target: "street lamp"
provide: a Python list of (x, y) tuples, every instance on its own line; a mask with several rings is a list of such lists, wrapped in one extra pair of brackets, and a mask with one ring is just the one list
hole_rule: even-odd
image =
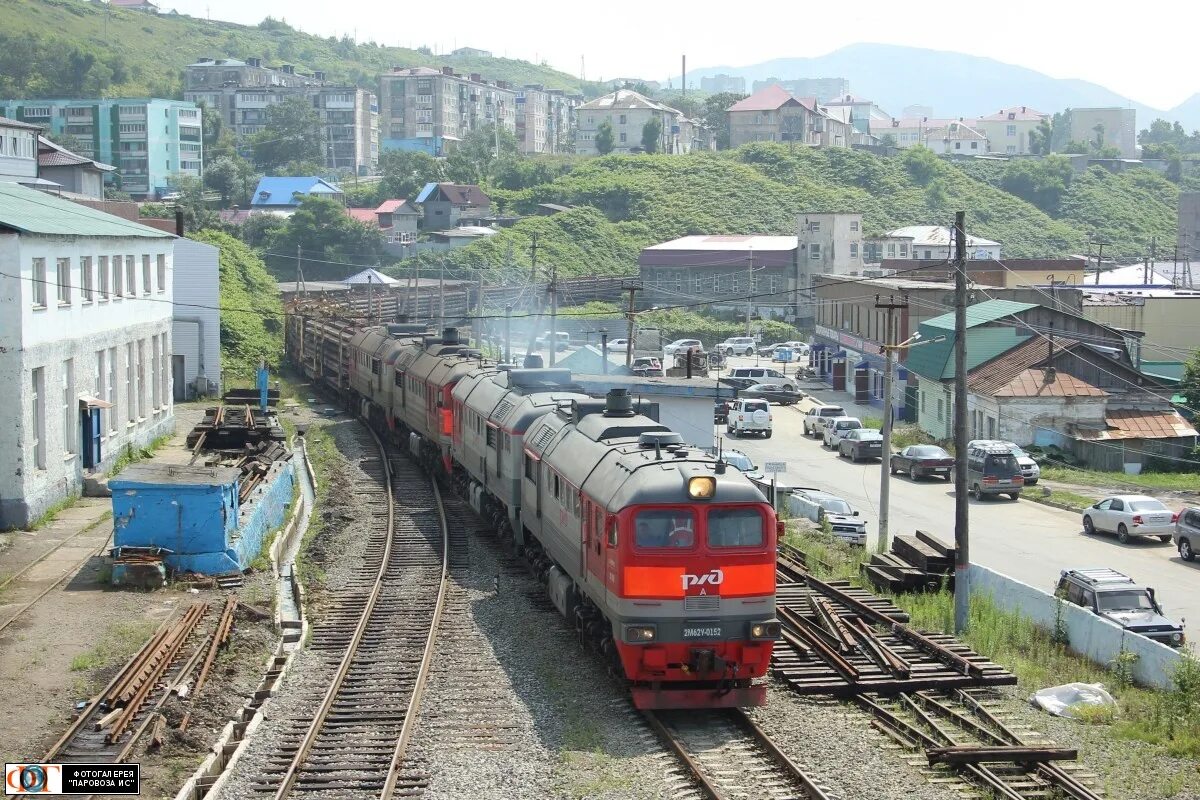
[(922, 341), (920, 332), (916, 332), (906, 340), (896, 345), (881, 344), (881, 349), (886, 355), (883, 393), (884, 397), (881, 450), (882, 454), (879, 503), (878, 539), (882, 551), (888, 548), (889, 526), (889, 508), (891, 467), (890, 469), (890, 443), (893, 420), (892, 401), (892, 380), (894, 352), (900, 350), (907, 350), (916, 347), (945, 341), (946, 336), (938, 336), (932, 339)]

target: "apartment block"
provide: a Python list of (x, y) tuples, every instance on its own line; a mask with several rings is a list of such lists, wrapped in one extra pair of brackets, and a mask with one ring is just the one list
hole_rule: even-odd
[(677, 154), (690, 152), (696, 145), (696, 125), (678, 110), (652, 100), (633, 90), (621, 89), (583, 104), (577, 111), (578, 127), (574, 152), (582, 154), (596, 154), (595, 137), (601, 125), (608, 121), (614, 132), (613, 153), (643, 152), (642, 137), (644, 127), (651, 119), (658, 118), (662, 127), (658, 149), (658, 153)]
[(1013, 106), (988, 115), (979, 117), (973, 127), (987, 137), (990, 152), (1010, 154), (1027, 154), (1031, 152), (1030, 143), (1034, 133), (1049, 115), (1025, 106)]
[(825, 103), (850, 93), (850, 85), (848, 80), (843, 78), (815, 78), (784, 80), (772, 77), (762, 81), (753, 81), (752, 90), (756, 93), (762, 89), (774, 85), (778, 85), (797, 97), (808, 97), (815, 98), (818, 103)]
[(1111, 108), (1071, 108), (1069, 115), (1069, 128), (1071, 141), (1094, 142), (1100, 137), (1104, 146), (1118, 148), (1122, 158), (1137, 158), (1136, 138), (1137, 134), (1136, 117), (1136, 110), (1131, 108), (1109, 107)]
[(713, 76), (701, 78), (701, 90), (708, 93), (729, 93), (746, 94), (746, 82), (744, 77), (727, 75), (722, 73)]
[(0, 100), (0, 115), (40, 126), (51, 135), (69, 135), (78, 145), (79, 155), (118, 167), (106, 176), (106, 184), (142, 199), (155, 199), (170, 191), (170, 178), (177, 175), (200, 177), (202, 173), (202, 112), (193, 102), (151, 98), (121, 98), (117, 99), (68, 99)]
[(379, 110), (377, 97), (372, 93), (354, 86), (326, 84), (324, 72), (298, 73), (292, 65), (283, 65), (277, 69), (263, 66), (260, 59), (252, 58), (243, 61), (228, 59), (202, 59), (185, 69), (185, 100), (204, 104), (221, 117), (241, 148), (248, 149), (250, 137), (264, 129), (270, 107), (290, 97), (302, 97), (314, 106), (321, 118), (323, 131), (322, 141), (325, 166), (332, 170), (342, 170), (364, 175), (373, 171), (379, 155)]
[(383, 149), (421, 150), (436, 155), (445, 155), (470, 132), (494, 123), (516, 136), (518, 110), (517, 93), (508, 83), (501, 81), (488, 82), (478, 73), (463, 75), (448, 67), (436, 69), (426, 67), (394, 68), (380, 77), (381, 145)]
[(140, 447), (174, 430), (170, 361), (173, 296), (173, 239), (172, 235), (13, 183), (0, 183), (0, 262), (10, 266), (0, 278), (0, 372), (0, 406), (9, 409), (7, 424), (0, 427), (0, 528), (26, 526), (53, 505), (80, 491), (85, 473), (107, 469), (126, 447)]

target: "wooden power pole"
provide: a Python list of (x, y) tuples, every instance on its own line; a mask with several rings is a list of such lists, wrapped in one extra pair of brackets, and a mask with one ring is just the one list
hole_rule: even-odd
[(955, 289), (954, 395), (953, 426), (955, 453), (954, 483), (955, 487), (955, 566), (954, 617), (956, 634), (965, 631), (969, 618), (969, 520), (967, 458), (967, 435), (966, 319), (967, 294), (965, 213), (957, 211), (955, 221), (955, 253), (954, 257)]

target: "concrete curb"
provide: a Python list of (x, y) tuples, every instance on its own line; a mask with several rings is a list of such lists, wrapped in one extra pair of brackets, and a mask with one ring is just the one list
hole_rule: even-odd
[(1028, 496), (1024, 498), (1033, 502), (1066, 511), (1081, 514), (1083, 509), (1078, 507), (1058, 502), (1043, 498)]

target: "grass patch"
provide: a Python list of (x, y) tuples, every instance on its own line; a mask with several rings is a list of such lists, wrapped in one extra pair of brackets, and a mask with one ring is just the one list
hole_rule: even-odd
[(1048, 497), (1039, 497), (1032, 495), (1027, 496), (1036, 501), (1043, 500), (1048, 500), (1057, 503), (1069, 506), (1074, 509), (1080, 511), (1091, 506), (1096, 502), (1094, 498), (1065, 490), (1053, 489)]
[(814, 528), (807, 520), (789, 521), (783, 541), (805, 552), (808, 570), (816, 577), (823, 580), (859, 580), (860, 566), (871, 558), (866, 548), (849, 545), (826, 530)]
[(155, 629), (154, 623), (144, 620), (118, 622), (111, 625), (93, 648), (77, 655), (71, 661), (70, 670), (74, 672), (84, 672), (124, 663), (143, 646)]
[(307, 454), (317, 480), (316, 495), (308, 525), (299, 547), (295, 563), (298, 576), (302, 584), (310, 590), (316, 585), (325, 581), (325, 572), (310, 554), (311, 545), (323, 532), (325, 525), (321, 512), (327, 500), (330, 489), (331, 472), (339, 456), (333, 436), (321, 427), (310, 427), (306, 435)]
[(899, 450), (912, 445), (925, 444), (935, 444), (936, 440), (916, 425), (912, 424), (894, 425), (890, 439), (892, 447)]
[(28, 526), (27, 530), (34, 531), (40, 530), (55, 520), (56, 517), (63, 511), (73, 506), (80, 498), (81, 494), (71, 494), (51, 506), (41, 515)]
[(113, 478), (130, 465), (151, 458), (154, 452), (167, 445), (172, 439), (172, 435), (165, 435), (156, 438), (144, 447), (138, 448), (128, 445), (123, 449), (107, 472), (106, 477)]
[(1109, 487), (1116, 485), (1125, 485), (1147, 489), (1154, 489), (1176, 491), (1196, 491), (1200, 484), (1200, 473), (1166, 473), (1146, 472), (1139, 475), (1133, 475), (1122, 472), (1109, 472), (1054, 465), (1041, 465), (1041, 475), (1043, 479), (1086, 486)]

